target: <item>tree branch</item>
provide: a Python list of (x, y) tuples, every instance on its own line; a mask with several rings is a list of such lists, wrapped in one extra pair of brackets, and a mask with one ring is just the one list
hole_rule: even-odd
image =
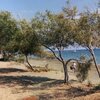
[(52, 52), (56, 59), (60, 61), (61, 62), (63, 61), (58, 57), (57, 56), (53, 50), (49, 47), (43, 44), (43, 46), (50, 50)]
[(63, 56), (62, 58), (61, 50), (57, 47), (59, 54), (60, 59), (63, 61), (64, 61)]
[(66, 65), (72, 60), (76, 61), (78, 63), (80, 62), (76, 59), (69, 59), (66, 61)]
[(92, 50), (91, 46), (87, 46), (92, 56), (96, 69), (98, 73), (100, 79), (100, 72), (97, 64), (95, 55), (93, 49)]

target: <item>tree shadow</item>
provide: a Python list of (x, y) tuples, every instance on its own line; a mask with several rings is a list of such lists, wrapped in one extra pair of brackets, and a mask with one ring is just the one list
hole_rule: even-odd
[(20, 69), (16, 68), (0, 68), (0, 74), (10, 73), (15, 72), (27, 72), (27, 70)]
[[(71, 86), (71, 82), (74, 83), (78, 82), (75, 80), (70, 80), (70, 84), (68, 85), (67, 86), (66, 83), (62, 89), (61, 87), (64, 85), (62, 85), (61, 86), (60, 88), (58, 88), (55, 88), (55, 92), (53, 93), (43, 93), (39, 95), (38, 94), (39, 100), (47, 100), (56, 99), (54, 98), (59, 99), (61, 98), (62, 99), (61, 100), (63, 100), (62, 97), (65, 100), (66, 97), (68, 100), (75, 98), (76, 97), (78, 97), (90, 95), (96, 93), (100, 93), (100, 86), (94, 87), (96, 88), (92, 87), (85, 87), (79, 86), (77, 87), (73, 86), (74, 84)], [(61, 80), (56, 80), (52, 81), (52, 82), (48, 84), (48, 83), (43, 84), (42, 86), (48, 86), (50, 87), (48, 88), (53, 87), (58, 85), (58, 87), (60, 86), (60, 84), (64, 84), (63, 83), (63, 81)]]
[[(88, 95), (98, 92), (97, 90), (92, 89), (86, 90), (79, 87), (72, 87), (68, 89), (64, 88), (66, 89), (58, 89), (53, 93), (43, 93), (39, 95), (38, 94), (39, 100), (52, 100), (50, 99), (59, 100), (57, 99), (61, 100), (59, 99), (63, 100), (64, 97), (64, 100), (65, 100), (65, 98), (69, 100), (71, 99), (71, 100), (76, 97), (79, 97)], [(100, 92), (100, 91), (99, 90), (99, 92)]]
[(0, 76), (0, 84), (3, 84), (9, 86), (15, 85), (26, 86), (38, 84), (44, 82), (52, 80), (54, 80), (46, 77), (42, 77), (28, 76)]
[(74, 97), (83, 96), (84, 94), (84, 97), (87, 93), (87, 91), (79, 87), (71, 87), (71, 88), (66, 90), (66, 94), (70, 97)]
[(46, 82), (42, 84), (41, 83), (41, 87), (47, 88), (56, 87), (64, 83), (64, 81), (62, 80), (51, 80), (53, 81)]
[[(49, 89), (53, 87), (54, 88), (55, 86), (55, 88), (65, 84), (67, 85), (68, 84), (64, 83), (64, 80), (51, 79), (47, 81), (45, 81), (40, 83), (39, 88), (38, 86), (36, 87), (30, 87), (32, 88), (29, 87), (26, 89), (31, 90), (42, 90)], [(77, 81), (75, 80), (69, 80), (74, 83), (75, 82)], [(70, 83), (68, 86), (72, 83), (68, 82)], [(24, 89), (25, 89), (25, 88), (24, 87)]]
[[(36, 79), (38, 80), (37, 84), (36, 82), (29, 85), (33, 85), (33, 87), (23, 87), (20, 89), (26, 90), (30, 90), (28, 91), (33, 90), (31, 91), (40, 90), (46, 90), (47, 88), (47, 90), (53, 87), (56, 87), (63, 83), (63, 81), (61, 80), (52, 79), (44, 77), (42, 77), (42, 82), (40, 79)], [(40, 77), (39, 76), (39, 78), (40, 78)], [(38, 84), (39, 84), (39, 85), (38, 86)], [(37, 86), (34, 86), (35, 85)]]
[[(79, 87), (71, 87), (70, 89), (66, 90), (66, 91), (68, 95), (68, 96), (73, 97), (85, 96), (88, 95), (98, 92), (98, 90), (93, 89), (95, 88), (90, 89), (86, 90), (88, 89), (84, 89)], [(100, 92), (100, 91), (99, 90), (99, 92)]]
[(72, 87), (68, 89), (65, 89), (65, 91), (63, 95), (66, 97), (74, 98), (77, 97), (83, 96), (90, 95), (97, 92), (97, 93), (100, 92), (100, 90), (97, 90), (92, 87), (93, 88), (89, 88), (89, 86), (86, 90), (86, 88), (76, 87)]
[(54, 99), (54, 96), (51, 94), (42, 94), (38, 96), (39, 98), (39, 100), (56, 100), (58, 98)]

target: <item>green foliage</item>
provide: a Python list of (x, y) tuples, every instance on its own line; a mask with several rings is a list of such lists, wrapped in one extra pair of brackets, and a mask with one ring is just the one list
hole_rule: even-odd
[(44, 51), (42, 50), (36, 54), (38, 56), (42, 58), (53, 59), (55, 59), (54, 55), (50, 52), (48, 51)]
[[(55, 57), (61, 62), (62, 62), (66, 76), (68, 72), (66, 72), (66, 62), (63, 58), (62, 53), (61, 53), (63, 49), (69, 45), (72, 45), (76, 43), (82, 46), (87, 47), (90, 51), (90, 52), (94, 59), (95, 64), (96, 66), (96, 63), (94, 53), (92, 49), (92, 47), (99, 47), (100, 45), (100, 14), (96, 13), (92, 13), (87, 10), (86, 12), (80, 14), (80, 18), (78, 19), (74, 18), (77, 16), (77, 8), (75, 7), (70, 7), (70, 1), (68, 0), (67, 3), (67, 7), (64, 7), (62, 12), (58, 14), (54, 14), (51, 12), (47, 11), (43, 14), (40, 13), (35, 16), (35, 18), (33, 18), (31, 22), (29, 22), (24, 19), (20, 21), (16, 21), (9, 12), (0, 12), (0, 50), (2, 50), (4, 52), (10, 54), (8, 53), (14, 54), (15, 52), (19, 53), (19, 52), (25, 55), (28, 63), (30, 65), (28, 61), (28, 54), (30, 54), (39, 55), (43, 57), (46, 56), (47, 58), (51, 58)], [(85, 80), (88, 74), (88, 70), (90, 69), (91, 64), (91, 60), (86, 60), (83, 55), (83, 57), (81, 57), (81, 62), (79, 63), (77, 75), (78, 78), (81, 82)], [(52, 51), (53, 55), (49, 53), (41, 51), (41, 45), (47, 48)], [(52, 48), (56, 48), (58, 51), (58, 55), (56, 54)], [(23, 61), (23, 57), (19, 56), (18, 61)], [(8, 56), (5, 56), (5, 59), (9, 59)]]
[(26, 55), (30, 54), (34, 54), (35, 53), (40, 49), (39, 45), (38, 40), (34, 31), (32, 28), (30, 23), (25, 20), (23, 20), (19, 22), (19, 33), (16, 34), (13, 41), (12, 42), (12, 46), (14, 47), (15, 45), (15, 49), (20, 51), (22, 53)]
[[(39, 35), (39, 39), (41, 40), (42, 44), (44, 44), (50, 46), (54, 46), (56, 48), (57, 46), (57, 48), (62, 46), (63, 47), (67, 46), (68, 45), (72, 42), (71, 38), (74, 28), (75, 25), (73, 23), (75, 22), (71, 19), (67, 18), (65, 18), (63, 13), (58, 14), (54, 14), (48, 11), (43, 15), (40, 15), (37, 20), (38, 27), (37, 32)], [(33, 27), (34, 26), (36, 25), (34, 24), (36, 21), (36, 19), (34, 23), (34, 19), (32, 22)]]
[(98, 35), (99, 37), (97, 30), (98, 30), (97, 27), (97, 22), (98, 24), (97, 18), (98, 14), (96, 13), (92, 13), (88, 11), (87, 11), (83, 13), (82, 12), (80, 17), (77, 21), (77, 27), (76, 32), (74, 40), (75, 38), (75, 40), (78, 44), (86, 47), (92, 45), (93, 46), (97, 46), (98, 42), (98, 38), (99, 40)]
[(45, 52), (44, 54), (47, 59), (55, 59), (54, 55), (50, 52)]
[(91, 60), (86, 60), (85, 63), (82, 59), (81, 63), (80, 61), (77, 67), (76, 77), (77, 77), (80, 82), (82, 82), (87, 78), (89, 70), (90, 70), (92, 64), (92, 60), (90, 59)]
[(93, 88), (95, 89), (93, 90), (100, 90), (100, 84), (99, 84)]
[(80, 45), (83, 46), (88, 49), (91, 55), (93, 60), (94, 60), (94, 62), (97, 72), (100, 78), (100, 74), (99, 69), (97, 65), (95, 55), (93, 49), (95, 47), (99, 47), (100, 43), (100, 32), (97, 30), (99, 30), (98, 26), (99, 26), (98, 22), (99, 24), (98, 15), (100, 15), (96, 13), (92, 13), (87, 10), (86, 12), (82, 13), (81, 14), (81, 15), (78, 21), (77, 26), (76, 32), (75, 35), (74, 41)]
[(63, 8), (63, 11), (66, 17), (70, 19), (74, 19), (75, 17), (76, 15), (77, 17), (77, 13), (78, 11), (76, 6), (71, 7), (70, 0), (67, 0), (66, 6)]
[(6, 46), (8, 43), (8, 42), (12, 40), (14, 34), (16, 34), (17, 30), (16, 20), (13, 18), (12, 17), (10, 13), (5, 11), (6, 12), (0, 12), (0, 47), (2, 50), (6, 48)]

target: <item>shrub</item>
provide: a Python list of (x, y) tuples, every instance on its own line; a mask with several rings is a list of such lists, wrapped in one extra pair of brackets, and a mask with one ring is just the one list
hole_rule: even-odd
[(100, 90), (100, 84), (99, 84), (93, 88), (95, 89), (93, 90)]
[(79, 63), (77, 69), (76, 76), (80, 82), (82, 82), (87, 78), (89, 70), (90, 70), (92, 64), (92, 60), (90, 59), (91, 60), (81, 61)]

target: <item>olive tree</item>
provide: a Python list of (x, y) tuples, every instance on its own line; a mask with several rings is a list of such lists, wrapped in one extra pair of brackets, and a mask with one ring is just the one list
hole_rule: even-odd
[[(100, 78), (100, 72), (97, 64), (96, 59), (94, 52), (94, 48), (97, 47), (98, 47), (98, 45), (99, 43), (100, 45), (99, 40), (100, 35), (98, 30), (100, 29), (96, 27), (99, 27), (99, 23), (98, 20), (100, 19), (97, 19), (97, 15), (99, 14), (95, 13), (92, 13), (88, 11), (87, 11), (83, 13), (81, 13), (79, 20), (78, 18), (77, 26), (77, 30), (75, 34), (75, 41), (80, 45), (88, 49), (91, 55), (95, 65), (97, 71)], [(97, 24), (98, 22), (98, 26)]]
[[(72, 59), (70, 59), (67, 61), (63, 58), (62, 53), (62, 49), (63, 51), (65, 47), (66, 48), (69, 45), (73, 44), (73, 40), (71, 38), (74, 36), (72, 35), (75, 28), (75, 25), (73, 19), (69, 17), (65, 17), (63, 13), (58, 14), (54, 14), (50, 12), (47, 11), (45, 14), (40, 14), (40, 16), (38, 16), (34, 19), (32, 20), (32, 24), (33, 28), (36, 28), (36, 32), (37, 32), (40, 44), (51, 51), (57, 60), (61, 62), (63, 66), (64, 72), (64, 80), (65, 84), (67, 81), (67, 84), (69, 79), (68, 70), (68, 65), (67, 67), (68, 62)], [(58, 53), (56, 53), (54, 49), (57, 49)]]
[(32, 29), (31, 24), (30, 22), (29, 24), (29, 22), (25, 20), (20, 20), (22, 21), (19, 21), (17, 25), (19, 29), (19, 31), (15, 36), (13, 40), (14, 45), (18, 52), (19, 52), (25, 55), (27, 64), (30, 65), (27, 67), (31, 70), (33, 70), (33, 68), (31, 64), (30, 64), (28, 60), (28, 56), (29, 54), (33, 54), (37, 53), (40, 49), (40, 47), (38, 43), (38, 39), (37, 38), (34, 30)]
[(0, 12), (0, 49), (3, 53), (5, 56), (6, 52), (4, 51), (7, 51), (8, 45), (8, 44), (13, 38), (14, 34), (16, 34), (18, 28), (17, 27), (16, 21), (12, 16), (10, 13), (10, 12), (5, 11), (3, 12), (4, 11)]

